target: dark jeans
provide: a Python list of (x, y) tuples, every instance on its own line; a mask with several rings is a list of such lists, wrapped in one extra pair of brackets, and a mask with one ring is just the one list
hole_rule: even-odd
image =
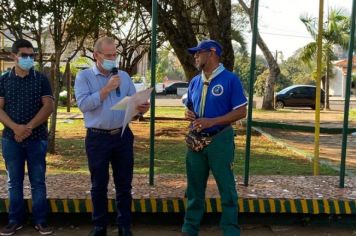
[(96, 133), (88, 130), (85, 142), (89, 168), (91, 175), (91, 184), (92, 182), (91, 194), (93, 209), (92, 219), (95, 226), (105, 227), (108, 223), (108, 207), (107, 190), (109, 178), (109, 163), (111, 163), (116, 193), (117, 223), (119, 227), (130, 227), (131, 221), (131, 204), (132, 198), (131, 194), (133, 171), (133, 143), (134, 137), (128, 126), (121, 138), (121, 132), (115, 135)]
[(41, 224), (46, 223), (46, 217), (48, 210), (46, 195), (46, 187), (45, 180), (46, 164), (45, 160), (47, 148), (47, 141), (43, 140), (34, 141), (30, 141), (25, 144), (19, 143), (11, 139), (3, 138), (2, 141), (2, 150), (8, 176), (8, 190), (10, 203), (9, 208), (9, 223), (14, 223), (21, 224), (25, 219), (25, 203), (23, 197), (23, 184), (25, 169), (25, 161), (27, 161), (29, 179), (31, 184), (32, 202), (32, 211), (35, 223), (36, 224)]

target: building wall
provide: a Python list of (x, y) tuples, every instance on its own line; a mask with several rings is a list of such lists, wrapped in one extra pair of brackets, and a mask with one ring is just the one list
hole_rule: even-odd
[(329, 92), (331, 96), (344, 96), (344, 85), (345, 85), (343, 73), (342, 69), (338, 67), (334, 67), (333, 71), (334, 75), (335, 76), (331, 79), (330, 80), (329, 88)]
[(149, 61), (148, 54), (149, 53), (146, 53), (137, 65), (137, 74), (138, 74), (142, 76), (146, 77), (147, 70)]
[[(352, 79), (351, 84), (351, 96), (356, 96), (356, 81), (353, 81)], [(353, 69), (352, 76), (355, 76), (356, 74), (356, 70), (354, 67)]]
[(14, 66), (14, 62), (10, 61), (4, 61), (3, 64), (3, 68), (0, 68), (4, 71), (8, 69), (8, 68), (12, 68)]

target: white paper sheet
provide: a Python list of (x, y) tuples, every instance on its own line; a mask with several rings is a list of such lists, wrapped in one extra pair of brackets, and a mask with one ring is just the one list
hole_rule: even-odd
[(118, 103), (111, 107), (111, 110), (125, 110), (125, 115), (122, 130), (122, 135), (121, 133), (122, 136), (126, 127), (133, 118), (135, 116), (138, 114), (137, 106), (141, 105), (145, 103), (149, 100), (151, 92), (152, 92), (153, 88), (149, 88), (138, 92), (136, 93), (132, 96), (128, 96), (119, 101)]
[(111, 110), (125, 110), (130, 99), (130, 96), (127, 96), (125, 97), (113, 106), (112, 105)]

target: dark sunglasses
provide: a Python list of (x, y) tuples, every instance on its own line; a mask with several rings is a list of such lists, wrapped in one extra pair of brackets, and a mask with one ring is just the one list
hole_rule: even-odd
[(197, 55), (201, 54), (202, 53), (209, 52), (212, 50), (207, 50), (204, 49), (200, 50), (194, 53)]
[(33, 53), (27, 54), (29, 53), (22, 53), (18, 54), (20, 55), (20, 57), (28, 58), (26, 57), (34, 58), (35, 56), (35, 54)]

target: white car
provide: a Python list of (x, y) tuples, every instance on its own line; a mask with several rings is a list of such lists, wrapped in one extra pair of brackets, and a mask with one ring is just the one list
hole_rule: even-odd
[(146, 88), (145, 84), (141, 82), (142, 83), (134, 83), (134, 84), (136, 91), (137, 92), (141, 91), (145, 89), (146, 89)]
[(163, 93), (164, 90), (163, 83), (158, 83), (155, 85), (155, 89), (156, 93)]
[(183, 104), (186, 105), (187, 97), (187, 93), (186, 93), (184, 94), (183, 94), (181, 99)]
[[(145, 84), (143, 83), (134, 83), (134, 84), (136, 91), (137, 92), (141, 91), (147, 88)], [(156, 83), (155, 89), (156, 93), (162, 93), (164, 90), (163, 85), (162, 83), (158, 83), (157, 85)]]

